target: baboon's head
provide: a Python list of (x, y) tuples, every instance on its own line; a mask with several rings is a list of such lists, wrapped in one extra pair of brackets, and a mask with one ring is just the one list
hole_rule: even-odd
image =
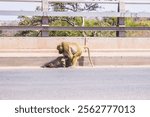
[(57, 51), (58, 49), (60, 55), (61, 54), (63, 53), (63, 48), (61, 44), (57, 46)]

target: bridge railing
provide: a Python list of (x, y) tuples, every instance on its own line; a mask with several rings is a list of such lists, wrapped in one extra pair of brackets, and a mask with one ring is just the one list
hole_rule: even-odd
[[(0, 0), (0, 2), (37, 2), (41, 3), (41, 6), (42, 10), (40, 11), (23, 11), (5, 10), (0, 10), (0, 15), (7, 16), (42, 16), (42, 25), (40, 26), (35, 27), (31, 26), (0, 26), (1, 31), (2, 30), (5, 29), (9, 30), (13, 29), (18, 30), (42, 30), (42, 36), (48, 36), (48, 31), (51, 30), (98, 30), (103, 31), (101, 30), (117, 31), (116, 36), (120, 37), (124, 37), (125, 35), (125, 31), (128, 30), (150, 30), (150, 27), (125, 27), (125, 18), (128, 17), (142, 17), (149, 18), (150, 16), (150, 12), (127, 12), (125, 9), (125, 5), (128, 4), (137, 4), (142, 5), (149, 4), (150, 6), (150, 1), (132, 1), (118, 0), (120, 1), (112, 0), (113, 1), (109, 0), (74, 0)], [(49, 27), (48, 24), (48, 16), (63, 16), (74, 17), (78, 16), (85, 17), (117, 17), (118, 19), (118, 23), (117, 27), (71, 27), (73, 28), (67, 27)], [(102, 12), (98, 11), (92, 12), (61, 12), (49, 11), (48, 8), (49, 8), (48, 4), (53, 2), (70, 3), (90, 3), (109, 4), (114, 4), (118, 5), (117, 12), (113, 11), (107, 11)]]

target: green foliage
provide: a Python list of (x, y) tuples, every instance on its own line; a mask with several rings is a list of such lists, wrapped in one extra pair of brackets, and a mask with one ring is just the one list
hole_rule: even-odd
[[(41, 24), (41, 17), (32, 17), (21, 16), (17, 17), (20, 19), (19, 25), (22, 26), (40, 26)], [(31, 37), (38, 36), (40, 32), (38, 31), (20, 31), (14, 35), (17, 36), (27, 36)]]
[(15, 36), (19, 36), (28, 37), (33, 37), (38, 36), (40, 32), (38, 31), (19, 31), (19, 32), (15, 34)]
[[(115, 36), (115, 32), (113, 31), (84, 31), (84, 33), (83, 35), (83, 31), (49, 31), (49, 36), (81, 36), (81, 37), (85, 36), (85, 35), (90, 37), (99, 36), (105, 36), (110, 37)], [(63, 27), (81, 27), (83, 23), (83, 21), (82, 17), (49, 17), (49, 26)], [(114, 18), (113, 19), (109, 18), (101, 20), (99, 19), (85, 19), (84, 26), (87, 27), (103, 27), (112, 26), (116, 24), (116, 22)], [(19, 25), (32, 26), (36, 26), (41, 25), (41, 17), (26, 17), (22, 16), (21, 18), (20, 16), (20, 21)], [(40, 32), (38, 31), (20, 31), (14, 36), (39, 36)]]
[[(99, 18), (93, 19), (85, 19), (81, 17), (49, 17), (49, 26), (67, 27), (82, 27), (80, 26), (92, 27), (109, 26), (113, 24), (113, 20), (110, 18), (104, 20), (107, 20), (110, 22), (106, 22), (102, 20), (97, 19)], [(101, 6), (95, 3), (87, 3), (83, 4), (73, 3), (50, 3), (49, 7), (50, 6), (51, 6), (50, 9), (52, 11), (70, 11), (74, 12), (79, 11), (95, 11), (99, 8), (103, 8)], [(101, 36), (105, 35), (112, 36), (112, 32), (90, 31), (49, 31), (49, 36)], [(20, 16), (20, 21), (19, 25), (23, 26), (36, 26), (41, 25), (42, 19), (41, 17), (30, 17)], [(17, 33), (16, 36), (39, 36), (37, 35), (41, 32), (37, 31), (21, 31)], [(39, 7), (37, 7), (36, 10), (41, 10), (41, 8)]]
[(68, 36), (73, 37), (82, 36), (82, 32), (80, 31), (50, 31), (49, 34), (49, 36)]
[[(149, 27), (150, 25), (150, 20), (142, 18), (127, 18), (126, 21), (126, 26), (129, 27), (140, 27), (144, 26), (145, 27)], [(126, 34), (127, 37), (149, 37), (150, 35), (150, 31), (127, 31)]]
[[(93, 18), (84, 19), (84, 21), (82, 17), (49, 17), (49, 26), (56, 27), (79, 27), (83, 26), (88, 27), (108, 27), (117, 26), (117, 18), (106, 18), (100, 19), (96, 18), (92, 19)], [(82, 36), (96, 37), (94, 36), (103, 37), (114, 37), (116, 36), (116, 32), (114, 31), (49, 31), (49, 36), (73, 36), (78, 37), (76, 36), (84, 37)], [(150, 20), (146, 19), (134, 18), (126, 18), (125, 21), (125, 26), (128, 27), (135, 27), (146, 26), (144, 27), (150, 26)], [(42, 21), (42, 17), (31, 17), (19, 16), (20, 20), (19, 25), (22, 26), (40, 26)], [(20, 31), (14, 36), (40, 36), (41, 33), (38, 31)], [(150, 31), (125, 31), (127, 32), (126, 35), (129, 36), (146, 36), (150, 35)], [(65, 4), (57, 3), (55, 4), (54, 5), (54, 10), (59, 11), (64, 11), (66, 8)], [(71, 9), (71, 11), (75, 11), (79, 10), (80, 11), (84, 10), (83, 8), (79, 8), (81, 7), (77, 4), (68, 4), (72, 7), (68, 7), (67, 11), (68, 10)], [(0, 34), (1, 36), (1, 31)]]
[(133, 27), (143, 26), (147, 27), (145, 26), (150, 26), (150, 20), (145, 19), (147, 20), (144, 19), (139, 19), (127, 18), (125, 23), (127, 27), (128, 26)]
[(103, 20), (103, 24), (104, 22), (106, 26), (117, 26), (117, 18), (104, 18)]

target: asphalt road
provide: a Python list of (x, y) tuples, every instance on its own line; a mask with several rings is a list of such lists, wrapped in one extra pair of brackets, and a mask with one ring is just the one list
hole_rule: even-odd
[(150, 99), (150, 67), (134, 68), (120, 68), (122, 67), (117, 68), (82, 68), (70, 69), (72, 68), (64, 69), (43, 69), (39, 68), (37, 69), (31, 68), (25, 69), (15, 69), (11, 68), (5, 69), (0, 68), (0, 99), (14, 99), (33, 99), (37, 100), (46, 99), (60, 99), (62, 100), (67, 99), (71, 100), (72, 99), (109, 99), (119, 99), (124, 100), (124, 99), (128, 100), (128, 99), (132, 100), (139, 99)]

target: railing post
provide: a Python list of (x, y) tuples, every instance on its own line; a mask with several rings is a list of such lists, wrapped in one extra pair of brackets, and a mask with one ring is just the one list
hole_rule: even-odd
[[(48, 26), (49, 24), (47, 13), (48, 11), (48, 0), (42, 0), (42, 9), (43, 13), (42, 20), (42, 26)], [(43, 37), (48, 37), (49, 35), (49, 31), (47, 30), (42, 30), (41, 35)]]
[[(122, 15), (122, 17), (118, 17), (117, 20), (117, 26), (120, 27), (125, 27), (125, 19)], [(125, 10), (125, 2), (124, 4), (123, 0), (119, 0), (118, 7), (118, 12), (123, 12), (124, 14)], [(123, 31), (116, 31), (116, 37), (125, 37), (125, 33), (127, 32)]]

